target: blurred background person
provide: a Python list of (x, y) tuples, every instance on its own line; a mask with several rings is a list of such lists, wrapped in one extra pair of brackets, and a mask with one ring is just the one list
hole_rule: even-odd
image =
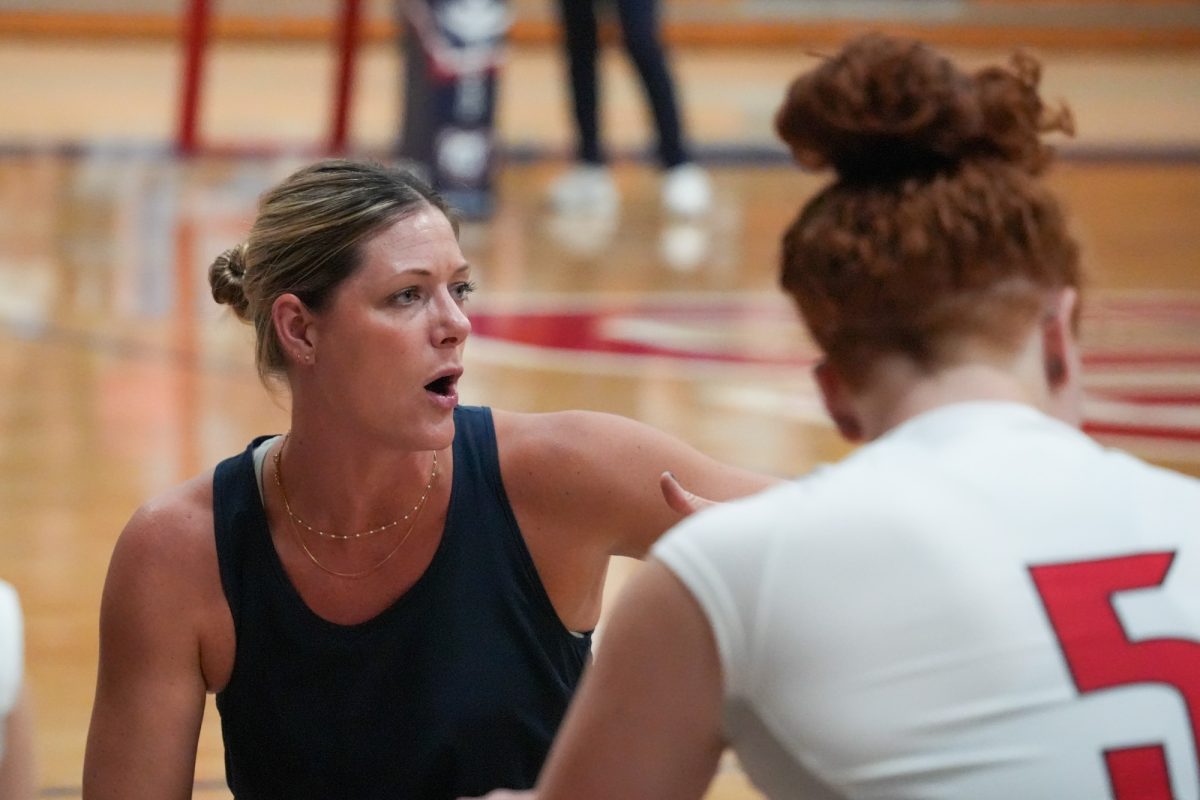
[[(662, 170), (661, 202), (673, 215), (690, 216), (704, 213), (712, 203), (712, 184), (706, 172), (692, 160), (685, 136), (677, 95), (660, 35), (659, 0), (613, 0), (621, 28), (623, 45), (640, 79), (652, 116), (657, 138), (656, 158)], [(563, 43), (569, 76), (570, 96), (576, 135), (576, 164), (551, 185), (549, 195), (552, 206), (558, 211), (614, 212), (619, 204), (619, 194), (610, 170), (600, 128), (599, 29), (596, 0), (557, 0), (563, 33)]]
[(0, 800), (32, 800), (35, 794), (35, 780), (33, 763), (32, 724), (25, 687), (24, 666), (24, 629), (22, 612), (16, 591), (6, 582), (0, 581)]
[(506, 0), (395, 0), (405, 77), (404, 99), (398, 155), (439, 192), (465, 218), (477, 220), (490, 217), (495, 204), (494, 181), (496, 167), (495, 120), (501, 68), (506, 37), (511, 21)]

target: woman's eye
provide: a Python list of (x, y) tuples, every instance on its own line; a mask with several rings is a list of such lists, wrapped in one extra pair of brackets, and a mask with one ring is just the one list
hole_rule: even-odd
[(419, 291), (414, 288), (409, 288), (400, 291), (393, 295), (393, 300), (399, 304), (406, 305), (416, 302), (419, 298)]
[(455, 296), (461, 301), (465, 301), (477, 288), (476, 284), (472, 282), (465, 282), (454, 285), (453, 289)]

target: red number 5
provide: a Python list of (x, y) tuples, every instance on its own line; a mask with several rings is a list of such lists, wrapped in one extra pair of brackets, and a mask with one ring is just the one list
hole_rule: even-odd
[[(1195, 747), (1200, 747), (1200, 642), (1168, 638), (1130, 641), (1109, 599), (1115, 592), (1161, 586), (1176, 554), (1169, 552), (1120, 557), (1093, 561), (1036, 566), (1029, 568), (1076, 685), (1081, 693), (1136, 683), (1160, 683), (1177, 689), (1185, 703)], [(1104, 752), (1114, 796), (1120, 800), (1169, 800), (1172, 796), (1164, 746), (1154, 743)]]

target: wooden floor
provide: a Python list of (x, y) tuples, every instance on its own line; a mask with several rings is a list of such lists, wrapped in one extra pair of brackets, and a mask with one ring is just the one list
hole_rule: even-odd
[[(28, 672), (35, 701), (40, 778), (45, 797), (76, 797), (95, 672), (98, 599), (109, 553), (124, 520), (143, 499), (242, 448), (251, 435), (286, 427), (285, 399), (268, 396), (253, 373), (250, 333), (219, 311), (207, 296), (204, 271), (214, 255), (244, 236), (258, 193), (305, 159), (297, 155), (176, 159), (168, 155), (176, 58), (168, 45), (38, 41), (0, 46), (0, 216), (0, 574), (21, 592), (27, 616)], [(694, 137), (711, 165), (719, 199), (712, 215), (694, 224), (675, 223), (659, 212), (655, 172), (634, 158), (618, 162), (623, 214), (611, 223), (552, 216), (540, 201), (568, 139), (554, 53), (515, 53), (506, 79), (499, 125), (503, 143), (535, 157), (507, 163), (499, 178), (497, 215), (464, 231), (464, 247), (481, 274), (463, 400), (522, 410), (586, 407), (627, 414), (678, 434), (718, 457), (781, 474), (797, 474), (847, 451), (821, 416), (805, 366), (813, 354), (773, 284), (777, 234), (818, 181), (772, 159), (768, 120), (788, 77), (806, 62), (799, 54), (709, 50), (677, 54), (680, 80)], [(1088, 425), (1101, 438), (1163, 464), (1200, 473), (1200, 53), (1088, 53), (1049, 54), (1047, 85), (1075, 103), (1083, 135), (1052, 178), (1073, 214), (1093, 275), (1084, 333), (1089, 369)], [(319, 85), (329, 57), (316, 46), (265, 47), (228, 46), (215, 66), (205, 121), (212, 140), (310, 141), (322, 135), (322, 100), (306, 96), (302, 87)], [(396, 117), (394, 56), (383, 49), (366, 54), (355, 145), (366, 153), (387, 148)], [(635, 153), (647, 137), (639, 98), (622, 62), (608, 62), (607, 118), (616, 150)], [(197, 797), (226, 797), (216, 716), (210, 712), (202, 736)], [(709, 797), (729, 800), (755, 796), (731, 762)], [(613, 591), (635, 566), (614, 570)]]

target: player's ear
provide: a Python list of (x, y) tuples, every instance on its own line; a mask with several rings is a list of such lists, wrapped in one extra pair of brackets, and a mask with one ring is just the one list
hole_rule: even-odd
[(851, 394), (847, 383), (840, 373), (827, 360), (822, 360), (813, 368), (813, 374), (821, 394), (827, 412), (843, 437), (852, 442), (861, 442), (863, 438), (863, 428), (854, 405), (851, 400)]
[(1041, 322), (1043, 372), (1051, 407), (1047, 410), (1055, 416), (1072, 424), (1078, 424), (1081, 419), (1081, 397), (1082, 365), (1075, 334), (1075, 320), (1077, 315), (1078, 293), (1073, 287), (1064, 287), (1053, 294), (1051, 306)]

